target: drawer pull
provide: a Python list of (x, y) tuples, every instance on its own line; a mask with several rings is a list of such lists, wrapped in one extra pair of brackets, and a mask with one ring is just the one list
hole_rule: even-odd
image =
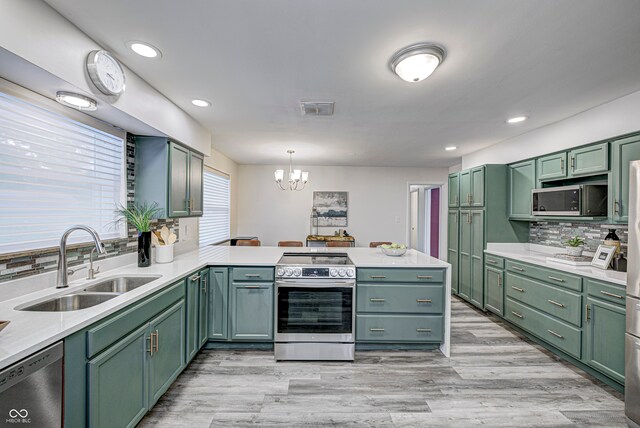
[(370, 302), (385, 302), (385, 299), (383, 298), (370, 298)]
[(487, 259), (486, 261), (488, 262), (486, 263), (497, 264), (497, 261), (493, 259)]
[(432, 299), (416, 299), (416, 302), (419, 303), (431, 303), (432, 301)]
[(252, 278), (258, 278), (262, 275), (258, 274), (245, 274), (245, 277)]
[(194, 282), (200, 280), (201, 276), (202, 275), (195, 275), (193, 276), (188, 279), (192, 282)]
[(548, 276), (549, 279), (559, 282), (563, 283), (566, 281), (563, 279), (551, 276)]
[(370, 278), (373, 279), (384, 279), (387, 277), (383, 275), (370, 275)]
[(615, 294), (604, 291), (600, 291), (602, 294), (608, 296), (620, 299), (622, 299), (625, 297)]
[(386, 330), (383, 328), (370, 328), (369, 330), (372, 332), (383, 332)]
[(561, 339), (565, 339), (563, 338), (565, 337), (551, 330), (548, 330), (549, 333)]
[(428, 333), (432, 331), (430, 328), (416, 328), (416, 332), (421, 333)]
[(565, 305), (552, 300), (548, 299), (548, 302), (559, 307), (560, 307), (564, 308), (565, 306)]
[(149, 341), (149, 347), (147, 350), (147, 351), (152, 357), (153, 353), (153, 341), (154, 333), (151, 333), (149, 337), (145, 338)]
[(417, 279), (432, 279), (433, 277), (434, 276), (428, 275), (417, 275)]
[(261, 287), (258, 285), (245, 285), (244, 288), (249, 289), (258, 289)]
[(525, 269), (515, 266), (512, 266), (512, 270), (513, 269), (520, 272), (525, 272)]
[(518, 287), (512, 286), (512, 290), (513, 289), (519, 292), (524, 293), (525, 291), (526, 290)]
[(523, 315), (522, 315), (516, 312), (512, 311), (511, 312), (512, 314), (517, 317), (522, 319), (524, 318)]

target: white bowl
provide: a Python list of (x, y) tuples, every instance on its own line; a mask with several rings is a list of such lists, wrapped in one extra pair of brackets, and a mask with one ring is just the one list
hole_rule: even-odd
[(398, 257), (403, 255), (407, 252), (406, 248), (399, 249), (389, 248), (380, 247), (381, 250), (385, 255), (390, 256)]

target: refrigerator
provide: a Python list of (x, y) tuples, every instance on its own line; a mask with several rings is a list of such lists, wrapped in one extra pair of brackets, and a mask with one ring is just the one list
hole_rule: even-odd
[(640, 161), (632, 161), (630, 165), (629, 204), (629, 233), (626, 311), (625, 358), (625, 409), (628, 425), (633, 428), (640, 428), (640, 193)]

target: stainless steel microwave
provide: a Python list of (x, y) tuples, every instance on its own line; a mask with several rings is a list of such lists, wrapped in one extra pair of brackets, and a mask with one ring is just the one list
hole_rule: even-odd
[(608, 204), (608, 192), (607, 185), (603, 184), (591, 184), (587, 185), (577, 185), (537, 189), (533, 189), (532, 202), (532, 215), (537, 216), (606, 216)]

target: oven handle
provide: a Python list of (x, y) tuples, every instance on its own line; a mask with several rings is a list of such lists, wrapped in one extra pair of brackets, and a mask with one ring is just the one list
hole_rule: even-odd
[(344, 281), (337, 280), (333, 280), (330, 282), (322, 282), (311, 280), (306, 281), (302, 280), (277, 280), (276, 283), (277, 286), (291, 287), (302, 286), (311, 286), (317, 288), (325, 288), (348, 287), (355, 287), (355, 281), (344, 280)]

